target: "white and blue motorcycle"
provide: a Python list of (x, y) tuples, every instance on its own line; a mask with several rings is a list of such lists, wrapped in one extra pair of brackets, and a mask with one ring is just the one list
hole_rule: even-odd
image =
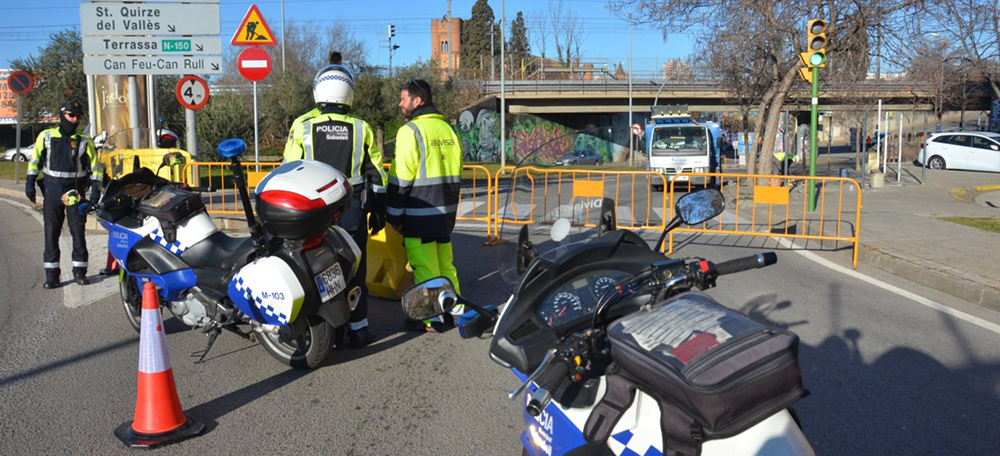
[[(250, 237), (232, 237), (218, 230), (205, 208), (200, 192), (214, 192), (209, 188), (190, 188), (161, 178), (145, 167), (110, 182), (95, 209), (101, 225), (108, 230), (108, 249), (118, 266), (121, 297), (128, 321), (137, 332), (141, 325), (142, 284), (150, 281), (157, 286), (161, 304), (186, 325), (202, 329), (209, 337), (206, 349), (192, 354), (202, 361), (223, 329), (252, 341), (260, 341), (265, 350), (282, 363), (297, 368), (314, 368), (326, 358), (332, 348), (335, 327), (345, 326), (360, 294), (360, 288), (346, 290), (358, 265), (360, 251), (349, 235), (333, 225), (351, 199), (352, 188), (340, 171), (316, 161), (296, 161), (285, 164), (268, 173), (255, 189), (258, 220), (254, 215), (240, 158), (246, 147), (241, 139), (230, 139), (219, 144), (219, 155), (231, 159), (230, 171), (237, 188), (251, 233)], [(164, 165), (173, 165), (181, 156), (165, 156)]]
[(772, 252), (715, 264), (702, 258), (670, 259), (659, 252), (665, 235), (682, 224), (699, 224), (723, 213), (725, 202), (720, 191), (706, 188), (677, 199), (674, 214), (653, 248), (636, 233), (615, 229), (614, 202), (604, 200), (598, 228), (568, 236), (571, 224), (565, 218), (554, 221), (549, 241), (533, 243), (527, 227), (522, 226), (500, 266), (501, 275), (517, 278), (513, 293), (499, 312), (495, 306), (483, 307), (456, 294), (449, 280), (442, 277), (418, 284), (403, 294), (403, 310), (410, 318), (421, 319), (439, 315), (462, 303), (470, 310), (457, 321), (462, 338), (491, 337), (490, 359), (513, 372), (523, 383), (507, 397), (515, 400), (523, 396), (525, 428), (520, 437), (525, 453), (533, 456), (636, 455), (814, 455), (791, 406), (807, 393), (802, 384), (797, 355), (798, 339), (793, 333), (765, 326), (725, 307), (698, 291), (712, 287), (725, 275), (774, 264), (778, 258)]

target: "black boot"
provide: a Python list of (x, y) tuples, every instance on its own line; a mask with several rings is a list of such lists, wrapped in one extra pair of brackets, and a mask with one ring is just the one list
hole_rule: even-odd
[(86, 269), (80, 268), (74, 268), (73, 271), (74, 280), (77, 284), (82, 286), (87, 285), (90, 283), (86, 275)]
[(45, 269), (46, 280), (43, 284), (43, 289), (52, 289), (58, 287), (60, 283), (59, 276), (60, 278), (60, 269)]
[(367, 326), (357, 330), (349, 330), (347, 334), (349, 339), (351, 348), (356, 349), (362, 348), (369, 345), (377, 341), (377, 337)]

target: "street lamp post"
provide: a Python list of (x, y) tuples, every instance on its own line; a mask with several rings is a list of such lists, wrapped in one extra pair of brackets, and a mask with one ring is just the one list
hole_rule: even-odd
[(634, 135), (631, 130), (633, 122), (633, 108), (632, 75), (633, 71), (632, 58), (632, 27), (633, 29), (632, 15), (629, 13), (629, 61), (628, 78), (629, 100), (629, 118), (628, 125), (630, 166), (635, 166), (635, 160)]

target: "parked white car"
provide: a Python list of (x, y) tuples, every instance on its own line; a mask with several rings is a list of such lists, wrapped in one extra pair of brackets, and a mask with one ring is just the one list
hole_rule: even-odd
[(949, 132), (949, 133), (933, 133), (922, 146), (917, 158), (918, 163), (932, 169), (955, 169), (981, 171), (1000, 172), (1000, 134), (987, 132)]
[(16, 148), (8, 149), (0, 158), (0, 160), (8, 161), (12, 161), (16, 160), (21, 162), (25, 162), (32, 156), (33, 152), (33, 147), (22, 147), (19, 152)]

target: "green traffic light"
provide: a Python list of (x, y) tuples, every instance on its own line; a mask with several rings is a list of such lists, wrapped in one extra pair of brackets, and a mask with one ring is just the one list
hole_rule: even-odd
[(820, 53), (812, 53), (810, 56), (810, 64), (814, 66), (817, 66), (823, 64), (825, 60), (825, 58), (824, 54)]

